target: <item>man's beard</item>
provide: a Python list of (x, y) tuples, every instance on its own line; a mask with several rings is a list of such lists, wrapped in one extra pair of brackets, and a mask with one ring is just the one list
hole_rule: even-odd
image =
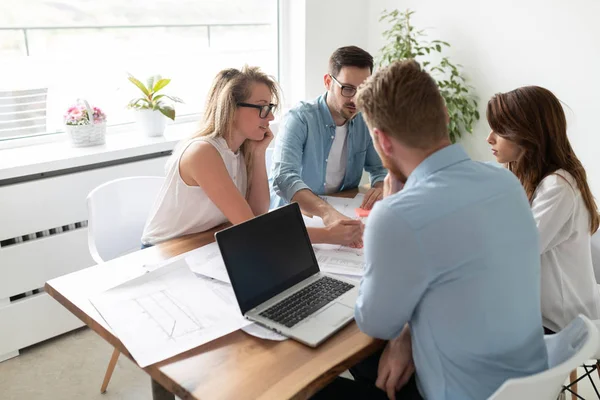
[(404, 184), (406, 182), (407, 178), (396, 166), (392, 159), (385, 154), (378, 141), (378, 137), (373, 135), (373, 143), (376, 150), (382, 161), (383, 166), (388, 170), (392, 177), (398, 180)]
[[(344, 104), (337, 110), (339, 115), (346, 120), (349, 121), (356, 117), (357, 113), (358, 115), (358, 110), (356, 110), (356, 106), (354, 103), (349, 102)], [(348, 106), (352, 106), (355, 108), (355, 112), (353, 113), (349, 112), (345, 107)]]
[(391, 159), (382, 152), (378, 155), (380, 155), (382, 162), (383, 166), (388, 170), (393, 177), (403, 183), (406, 183), (407, 177), (396, 167), (395, 163), (393, 163)]

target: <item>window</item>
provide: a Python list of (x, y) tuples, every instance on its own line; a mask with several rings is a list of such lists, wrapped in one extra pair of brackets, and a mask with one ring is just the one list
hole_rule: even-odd
[(127, 79), (128, 72), (144, 81), (146, 77), (156, 74), (172, 79), (171, 84), (164, 89), (165, 93), (182, 98), (185, 103), (176, 105), (177, 117), (201, 113), (206, 95), (215, 74), (224, 67), (240, 67), (245, 64), (260, 66), (264, 71), (277, 77), (278, 62), (277, 39), (277, 0), (147, 0), (142, 3), (119, 0), (86, 1), (76, 0), (21, 0), (6, 2), (0, 15), (0, 71), (2, 78), (0, 85), (0, 141), (64, 131), (62, 117), (67, 108), (80, 97), (106, 111), (109, 126), (133, 122), (133, 113), (125, 108), (128, 101), (138, 95), (137, 90)]

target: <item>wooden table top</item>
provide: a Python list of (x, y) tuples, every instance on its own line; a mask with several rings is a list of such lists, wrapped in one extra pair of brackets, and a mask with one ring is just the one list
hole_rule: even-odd
[[(278, 342), (265, 340), (253, 337), (240, 330), (159, 363), (143, 368), (147, 373), (168, 390), (183, 399), (304, 399), (309, 397), (345, 370), (381, 347), (384, 343), (369, 337), (359, 331), (353, 322), (317, 348), (311, 348), (292, 340)], [(102, 264), (81, 270), (47, 282), (45, 288), (49, 294), (112, 345), (131, 358), (129, 353), (89, 301), (88, 298), (144, 273), (143, 265), (155, 263), (177, 256), (183, 257), (185, 253), (214, 241), (214, 233), (224, 226), (209, 231), (178, 238), (159, 245), (132, 253)], [(344, 193), (344, 197), (354, 196), (355, 192)]]

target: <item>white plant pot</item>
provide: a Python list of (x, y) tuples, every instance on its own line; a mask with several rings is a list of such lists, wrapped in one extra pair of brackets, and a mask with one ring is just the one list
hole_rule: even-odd
[(141, 133), (147, 136), (152, 137), (157, 137), (163, 135), (166, 127), (166, 118), (159, 110), (153, 110), (143, 109), (141, 110), (136, 110), (134, 111), (138, 129)]

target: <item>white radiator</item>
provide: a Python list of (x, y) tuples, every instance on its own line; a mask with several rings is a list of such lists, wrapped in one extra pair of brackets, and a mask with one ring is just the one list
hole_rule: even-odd
[(144, 175), (164, 176), (164, 167), (167, 155), (149, 159), (59, 175), (48, 178), (30, 179), (20, 183), (12, 183), (0, 186), (0, 361), (16, 356), (20, 349), (69, 331), (84, 324), (43, 291), (45, 281), (94, 265), (88, 250), (87, 237), (87, 218), (86, 197), (91, 190), (102, 183), (121, 177)]

